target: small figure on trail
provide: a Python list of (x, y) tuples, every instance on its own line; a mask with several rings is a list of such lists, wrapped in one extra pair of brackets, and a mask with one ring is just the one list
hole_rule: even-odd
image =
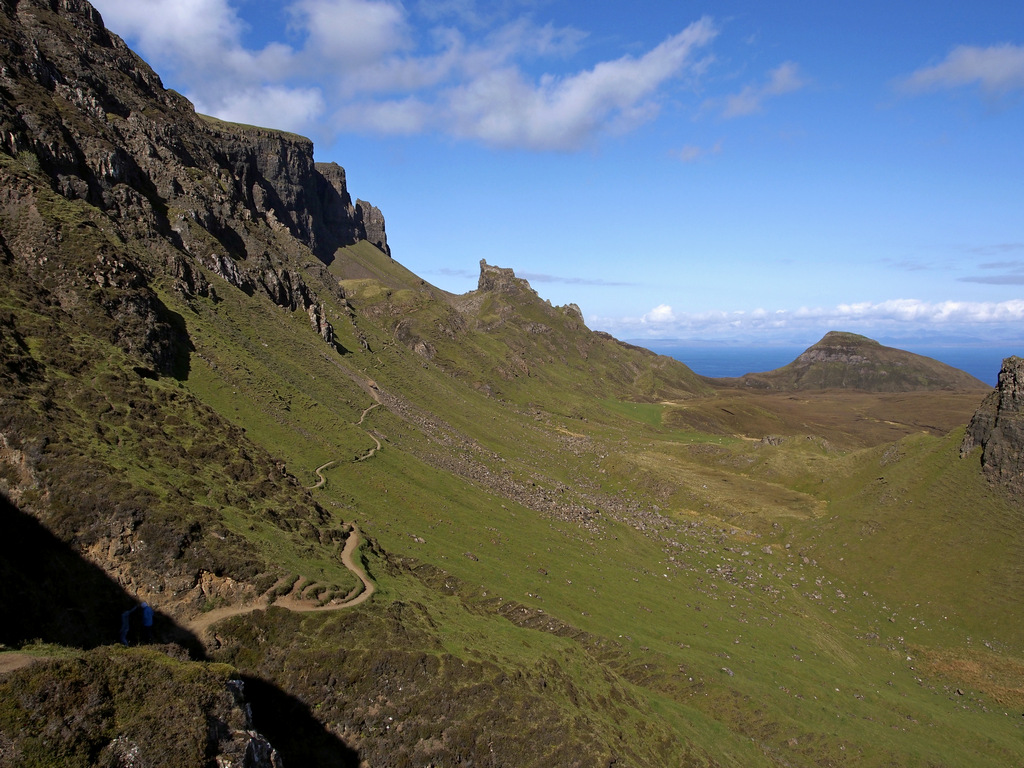
[(145, 600), (141, 605), (142, 613), (142, 632), (143, 642), (151, 642), (153, 638), (153, 634), (154, 612), (152, 608)]
[(123, 645), (128, 646), (128, 636), (130, 629), (130, 616), (138, 606), (134, 606), (130, 609), (121, 613), (120, 641)]

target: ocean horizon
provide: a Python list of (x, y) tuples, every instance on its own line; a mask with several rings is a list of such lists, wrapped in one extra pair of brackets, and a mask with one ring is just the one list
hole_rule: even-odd
[[(777, 369), (791, 363), (811, 345), (773, 345), (749, 346), (726, 344), (716, 345), (688, 343), (684, 341), (628, 340), (630, 343), (673, 358), (685, 364), (698, 374), (712, 378), (735, 377)], [(1012, 355), (1024, 355), (1024, 349), (1001, 346), (902, 345), (897, 348), (938, 360), (968, 373), (989, 385), (996, 386), (1003, 359)]]

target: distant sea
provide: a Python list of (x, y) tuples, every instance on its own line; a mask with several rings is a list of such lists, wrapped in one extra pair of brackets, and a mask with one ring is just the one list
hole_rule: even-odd
[[(690, 345), (685, 342), (642, 340), (629, 340), (629, 342), (681, 361), (698, 374), (710, 377), (737, 377), (749, 373), (770, 371), (790, 363), (810, 346), (782, 346)], [(919, 346), (882, 342), (888, 346), (893, 346), (935, 359), (962, 370), (995, 387), (1003, 359), (1012, 355), (1024, 356), (1024, 348), (923, 345)]]

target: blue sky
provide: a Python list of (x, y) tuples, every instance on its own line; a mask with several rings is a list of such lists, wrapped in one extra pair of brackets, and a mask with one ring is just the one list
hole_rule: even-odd
[(982, 340), (1024, 346), (1024, 11), (1006, 0), (903, 2), (559, 2), (555, 0), (292, 0), (93, 0), (106, 22), (200, 110), (227, 119), (297, 131), (316, 141), (316, 158), (345, 166), (351, 193), (382, 208), (394, 257), (425, 279), (456, 294), (475, 288), (480, 258), (514, 270), (554, 304), (577, 303), (590, 326), (626, 338), (712, 339), (811, 344), (832, 328), (885, 339)]

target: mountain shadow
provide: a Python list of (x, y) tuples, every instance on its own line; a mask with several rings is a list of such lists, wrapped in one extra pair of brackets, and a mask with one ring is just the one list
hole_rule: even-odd
[(318, 766), (322, 768), (358, 768), (361, 762), (359, 753), (327, 729), (313, 714), (308, 705), (267, 680), (251, 676), (242, 676), (245, 688), (245, 696), (252, 707), (253, 725), (275, 748), (286, 766)]
[[(0, 493), (0, 582), (5, 586), (0, 592), (0, 644), (14, 646), (35, 640), (84, 649), (120, 642), (123, 612), (136, 608), (140, 603), (97, 566), (89, 562), (30, 515), (17, 508), (6, 496)], [(153, 642), (173, 641), (185, 647), (193, 658), (203, 658), (203, 646), (197, 637), (165, 615), (156, 610), (152, 635)], [(141, 639), (141, 611), (131, 613), (129, 641), (136, 642)]]

